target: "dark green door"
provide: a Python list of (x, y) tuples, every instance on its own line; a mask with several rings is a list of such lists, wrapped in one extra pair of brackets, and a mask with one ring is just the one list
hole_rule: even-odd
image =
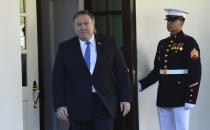
[(132, 109), (130, 113), (124, 118), (119, 113), (119, 115), (115, 121), (114, 128), (114, 130), (138, 130), (138, 99), (137, 95), (136, 78), (136, 67), (137, 61), (136, 46), (135, 17), (135, 0), (85, 0), (85, 9), (88, 10), (94, 14), (96, 22), (96, 32), (99, 34), (107, 35), (109, 36), (113, 36), (118, 44), (119, 44), (124, 54), (129, 71), (132, 83), (132, 101), (131, 105)]
[(116, 41), (121, 45), (121, 48), (123, 43), (122, 35), (123, 37), (122, 24), (122, 5), (121, 0), (108, 0), (110, 1), (104, 0), (93, 0), (92, 9), (91, 11), (94, 13), (96, 22), (97, 33), (111, 36), (115, 37)]

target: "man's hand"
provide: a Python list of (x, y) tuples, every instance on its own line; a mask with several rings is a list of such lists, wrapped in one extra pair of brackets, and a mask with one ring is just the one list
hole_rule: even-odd
[(123, 111), (123, 116), (126, 116), (128, 112), (129, 112), (131, 107), (129, 102), (120, 102), (120, 108), (122, 113)]
[(59, 120), (63, 120), (68, 121), (68, 116), (67, 107), (60, 107), (59, 109), (58, 107), (56, 114), (57, 112), (57, 116)]

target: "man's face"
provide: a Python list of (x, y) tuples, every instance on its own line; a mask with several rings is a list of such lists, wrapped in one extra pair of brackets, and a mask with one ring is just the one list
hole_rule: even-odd
[(172, 33), (173, 34), (174, 34), (182, 30), (182, 27), (184, 22), (181, 20), (177, 19), (173, 21), (169, 20), (167, 22), (167, 27), (168, 31)]
[(94, 32), (94, 24), (89, 15), (83, 14), (85, 15), (80, 15), (75, 18), (75, 31), (80, 39), (84, 41), (86, 41), (90, 40), (90, 39), (92, 36)]

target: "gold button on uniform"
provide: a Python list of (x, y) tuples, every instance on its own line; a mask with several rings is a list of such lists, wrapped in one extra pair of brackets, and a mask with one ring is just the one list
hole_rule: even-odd
[(165, 53), (165, 57), (168, 57), (167, 53), (166, 55)]
[(173, 43), (173, 40), (169, 41), (172, 43)]
[(164, 68), (165, 69), (168, 67), (165, 65)]
[(192, 102), (192, 100), (189, 100), (189, 102)]
[(192, 95), (189, 96), (192, 97)]
[(178, 84), (181, 84), (180, 80), (179, 82), (178, 80)]
[(171, 47), (170, 43), (168, 46), (169, 47)]
[(193, 92), (193, 89), (189, 90), (192, 92)]
[(169, 49), (166, 49), (167, 52), (169, 52)]
[(167, 63), (167, 60), (164, 60), (165, 63)]

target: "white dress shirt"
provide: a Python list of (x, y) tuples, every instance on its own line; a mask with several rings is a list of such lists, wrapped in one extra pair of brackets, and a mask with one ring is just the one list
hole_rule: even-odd
[[(89, 43), (90, 41), (90, 68), (89, 70), (91, 74), (92, 75), (94, 71), (97, 57), (96, 44), (95, 36), (94, 35), (90, 38)], [(85, 41), (83, 41), (79, 39), (81, 49), (83, 56), (84, 57), (87, 46), (85, 43), (87, 42)], [(92, 92), (96, 92), (95, 88), (94, 87), (93, 85), (92, 87)]]

